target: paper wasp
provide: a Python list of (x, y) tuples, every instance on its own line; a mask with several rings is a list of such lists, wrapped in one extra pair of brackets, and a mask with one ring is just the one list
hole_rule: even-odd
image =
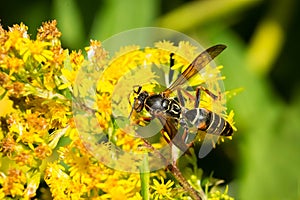
[[(167, 89), (160, 93), (156, 94), (151, 94), (146, 91), (142, 91), (142, 87), (138, 86), (134, 93), (138, 96), (135, 97), (129, 117), (132, 115), (133, 110), (136, 112), (140, 112), (145, 108), (153, 118), (158, 118), (162, 124), (164, 130), (167, 134), (167, 136), (163, 135), (168, 142), (172, 142), (180, 149), (187, 149), (188, 144), (186, 144), (185, 139), (188, 133), (187, 123), (191, 124), (200, 131), (210, 134), (225, 136), (231, 136), (233, 132), (232, 126), (220, 115), (205, 108), (199, 108), (200, 100), (200, 92), (203, 91), (213, 98), (217, 97), (207, 89), (201, 86), (197, 87), (194, 108), (190, 109), (185, 108), (184, 99), (181, 92), (181, 86), (185, 83), (207, 65), (227, 47), (220, 44), (211, 47), (200, 53)], [(184, 132), (181, 139), (173, 140), (178, 132), (178, 123), (184, 126)], [(170, 97), (170, 93), (177, 91), (178, 100)], [(175, 61), (171, 60), (170, 63)]]

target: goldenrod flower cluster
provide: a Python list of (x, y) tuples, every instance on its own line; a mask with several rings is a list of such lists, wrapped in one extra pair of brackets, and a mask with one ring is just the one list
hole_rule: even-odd
[[(153, 64), (158, 66), (163, 63), (168, 65), (170, 52), (174, 51), (181, 52), (182, 56), (176, 56), (179, 64), (172, 67), (176, 69), (183, 69), (195, 55), (194, 49), (190, 44), (183, 42), (177, 47), (166, 41), (156, 43), (154, 48), (148, 48), (141, 50), (136, 46), (123, 47), (119, 53), (110, 58), (105, 50), (101, 48), (101, 43), (93, 40), (85, 53), (81, 51), (70, 51), (62, 47), (60, 39), (62, 34), (57, 27), (57, 22), (53, 20), (42, 24), (38, 31), (35, 40), (27, 33), (28, 27), (22, 23), (18, 25), (14, 25), (6, 30), (0, 25), (0, 97), (8, 100), (13, 103), (10, 112), (0, 117), (0, 199), (103, 199), (124, 200), (143, 199), (141, 190), (141, 174), (118, 171), (106, 166), (104, 161), (112, 158), (112, 153), (100, 158), (91, 153), (94, 144), (110, 150), (112, 143), (126, 152), (132, 151), (145, 152), (144, 143), (142, 139), (128, 135), (126, 131), (133, 131), (116, 127), (112, 116), (120, 114), (128, 115), (131, 108), (128, 104), (128, 100), (118, 94), (130, 94), (133, 84), (138, 83), (143, 85), (143, 89), (155, 92), (162, 88), (157, 88), (155, 81), (159, 76), (157, 72), (147, 69), (147, 77), (135, 74), (136, 66)], [(170, 174), (163, 169), (151, 173), (149, 190), (151, 199), (189, 199), (188, 194)], [(78, 132), (78, 126), (84, 126), (94, 129), (91, 115), (95, 116), (96, 122), (111, 142), (87, 143)], [(75, 105), (85, 109), (86, 114), (81, 117), (89, 120), (88, 124), (77, 124), (71, 107)], [(93, 67), (102, 73), (101, 77), (92, 77), (99, 74), (87, 73), (89, 77), (79, 86), (75, 84), (84, 77), (78, 75), (83, 66), (89, 66), (84, 72), (93, 71)], [(90, 82), (96, 79), (100, 81), (95, 86), (96, 100), (87, 105), (85, 98), (91, 95), (89, 88)], [(214, 108), (211, 107), (211, 100), (205, 96), (200, 105), (220, 112), (224, 111), (223, 102)], [(219, 191), (210, 194), (207, 190), (207, 195), (213, 199), (227, 199)], [(219, 80), (223, 77), (209, 76), (199, 77), (204, 82), (210, 83), (209, 79)], [(218, 73), (221, 68), (212, 68), (209, 73), (214, 74)], [(161, 147), (164, 143), (159, 139), (153, 146)], [(129, 158), (124, 157), (123, 165), (130, 168), (130, 162), (125, 163)], [(232, 113), (227, 119), (232, 123)], [(75, 99), (81, 99), (81, 101), (71, 102)], [(133, 118), (138, 119), (138, 115), (134, 114)], [(117, 109), (117, 114), (113, 113), (113, 109)], [(201, 182), (201, 176), (195, 179)], [(183, 56), (191, 57), (186, 60)], [(113, 93), (117, 87), (117, 94)], [(114, 106), (110, 102), (117, 102)], [(131, 101), (134, 97), (128, 96)], [(118, 84), (119, 79), (123, 84)]]

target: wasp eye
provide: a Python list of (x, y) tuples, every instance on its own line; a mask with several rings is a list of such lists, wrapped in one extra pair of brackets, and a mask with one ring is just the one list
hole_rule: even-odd
[(134, 108), (136, 111), (137, 112), (141, 112), (144, 106), (142, 102), (138, 99), (136, 99), (134, 103)]

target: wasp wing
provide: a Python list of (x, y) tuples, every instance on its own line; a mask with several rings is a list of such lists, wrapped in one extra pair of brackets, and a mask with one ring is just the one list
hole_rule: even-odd
[(218, 44), (207, 49), (198, 55), (194, 60), (179, 76), (170, 86), (169, 88), (168, 88), (163, 92), (165, 96), (167, 96), (174, 91), (180, 86), (206, 66), (208, 64), (226, 48), (226, 46), (221, 44)]
[(179, 133), (178, 126), (178, 121), (176, 118), (172, 117), (166, 115), (161, 113), (162, 114), (156, 114), (155, 118), (156, 117), (157, 117), (163, 126), (164, 131), (168, 134), (167, 135), (163, 135), (167, 142), (171, 142), (172, 143), (176, 146), (182, 151), (184, 152), (189, 148), (187, 144), (184, 141), (182, 137), (182, 134)]

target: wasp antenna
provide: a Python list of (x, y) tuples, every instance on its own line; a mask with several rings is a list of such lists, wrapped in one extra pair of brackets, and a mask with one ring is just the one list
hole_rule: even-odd
[[(140, 85), (134, 85), (133, 88), (133, 92), (137, 94), (139, 94), (141, 92), (142, 86)], [(137, 88), (137, 90), (134, 89)]]
[(134, 98), (134, 101), (132, 105), (131, 104), (129, 100), (129, 102), (131, 106), (131, 110), (129, 115), (128, 118), (129, 120), (133, 112), (135, 103), (137, 99), (138, 98)]
[(128, 117), (129, 120), (133, 112), (133, 106)]

